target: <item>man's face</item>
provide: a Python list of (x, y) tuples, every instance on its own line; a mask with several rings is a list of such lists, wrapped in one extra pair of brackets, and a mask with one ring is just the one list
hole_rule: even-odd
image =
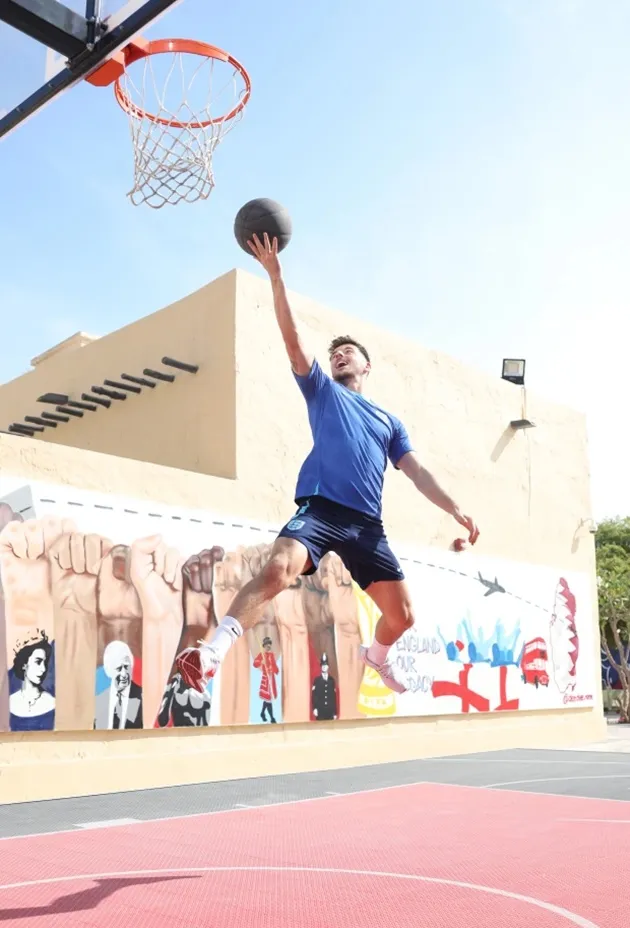
[(263, 644), (263, 647), (266, 652), (270, 652), (271, 650), (272, 645), (270, 641), (269, 643), (268, 641)]
[(125, 656), (116, 667), (115, 670), (114, 680), (116, 690), (120, 692), (130, 685), (131, 679), (131, 662), (129, 658)]
[(354, 345), (349, 344), (338, 346), (330, 356), (332, 377), (336, 381), (340, 383), (367, 375), (370, 368), (370, 364), (360, 350)]

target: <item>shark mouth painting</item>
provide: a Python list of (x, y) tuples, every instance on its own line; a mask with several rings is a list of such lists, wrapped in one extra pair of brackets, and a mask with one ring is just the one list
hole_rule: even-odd
[(574, 689), (576, 684), (576, 670), (579, 651), (579, 638), (575, 621), (576, 611), (576, 600), (565, 579), (561, 577), (556, 588), (554, 605), (550, 622), (550, 646), (554, 680), (561, 693), (565, 693), (570, 689)]

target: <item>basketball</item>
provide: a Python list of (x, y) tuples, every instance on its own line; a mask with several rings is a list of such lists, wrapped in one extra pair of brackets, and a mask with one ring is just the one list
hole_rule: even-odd
[(258, 198), (250, 201), (240, 208), (236, 216), (234, 224), (234, 232), (237, 242), (243, 250), (253, 257), (252, 251), (247, 243), (256, 234), (259, 240), (264, 244), (264, 233), (268, 233), (270, 244), (275, 236), (278, 241), (278, 252), (282, 251), (290, 241), (292, 233), (292, 226), (291, 219), (286, 209), (280, 204), (268, 198)]

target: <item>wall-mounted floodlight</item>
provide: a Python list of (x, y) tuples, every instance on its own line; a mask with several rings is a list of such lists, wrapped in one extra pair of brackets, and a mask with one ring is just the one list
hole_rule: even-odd
[(524, 385), (525, 381), (525, 367), (526, 363), (524, 359), (504, 359), (502, 369), (502, 379), (517, 385)]

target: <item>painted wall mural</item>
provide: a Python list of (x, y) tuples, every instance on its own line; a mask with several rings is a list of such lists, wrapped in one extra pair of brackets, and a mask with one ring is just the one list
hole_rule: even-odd
[(600, 673), (595, 657), (589, 576), (433, 549), (399, 550), (416, 606), (417, 625), (394, 646), (393, 655), (408, 677), (410, 692), (396, 696), (359, 660), (358, 645), (370, 642), (379, 614), (371, 600), (354, 583), (336, 555), (326, 556), (315, 575), (302, 579), (274, 600), (259, 625), (238, 641), (204, 694), (186, 688), (173, 663), (180, 649), (210, 635), (242, 584), (261, 571), (278, 527), (222, 519), (206, 512), (192, 512), (5, 477), (0, 481), (0, 731), (156, 728), (294, 722), (363, 718), (566, 708), (593, 704)]

